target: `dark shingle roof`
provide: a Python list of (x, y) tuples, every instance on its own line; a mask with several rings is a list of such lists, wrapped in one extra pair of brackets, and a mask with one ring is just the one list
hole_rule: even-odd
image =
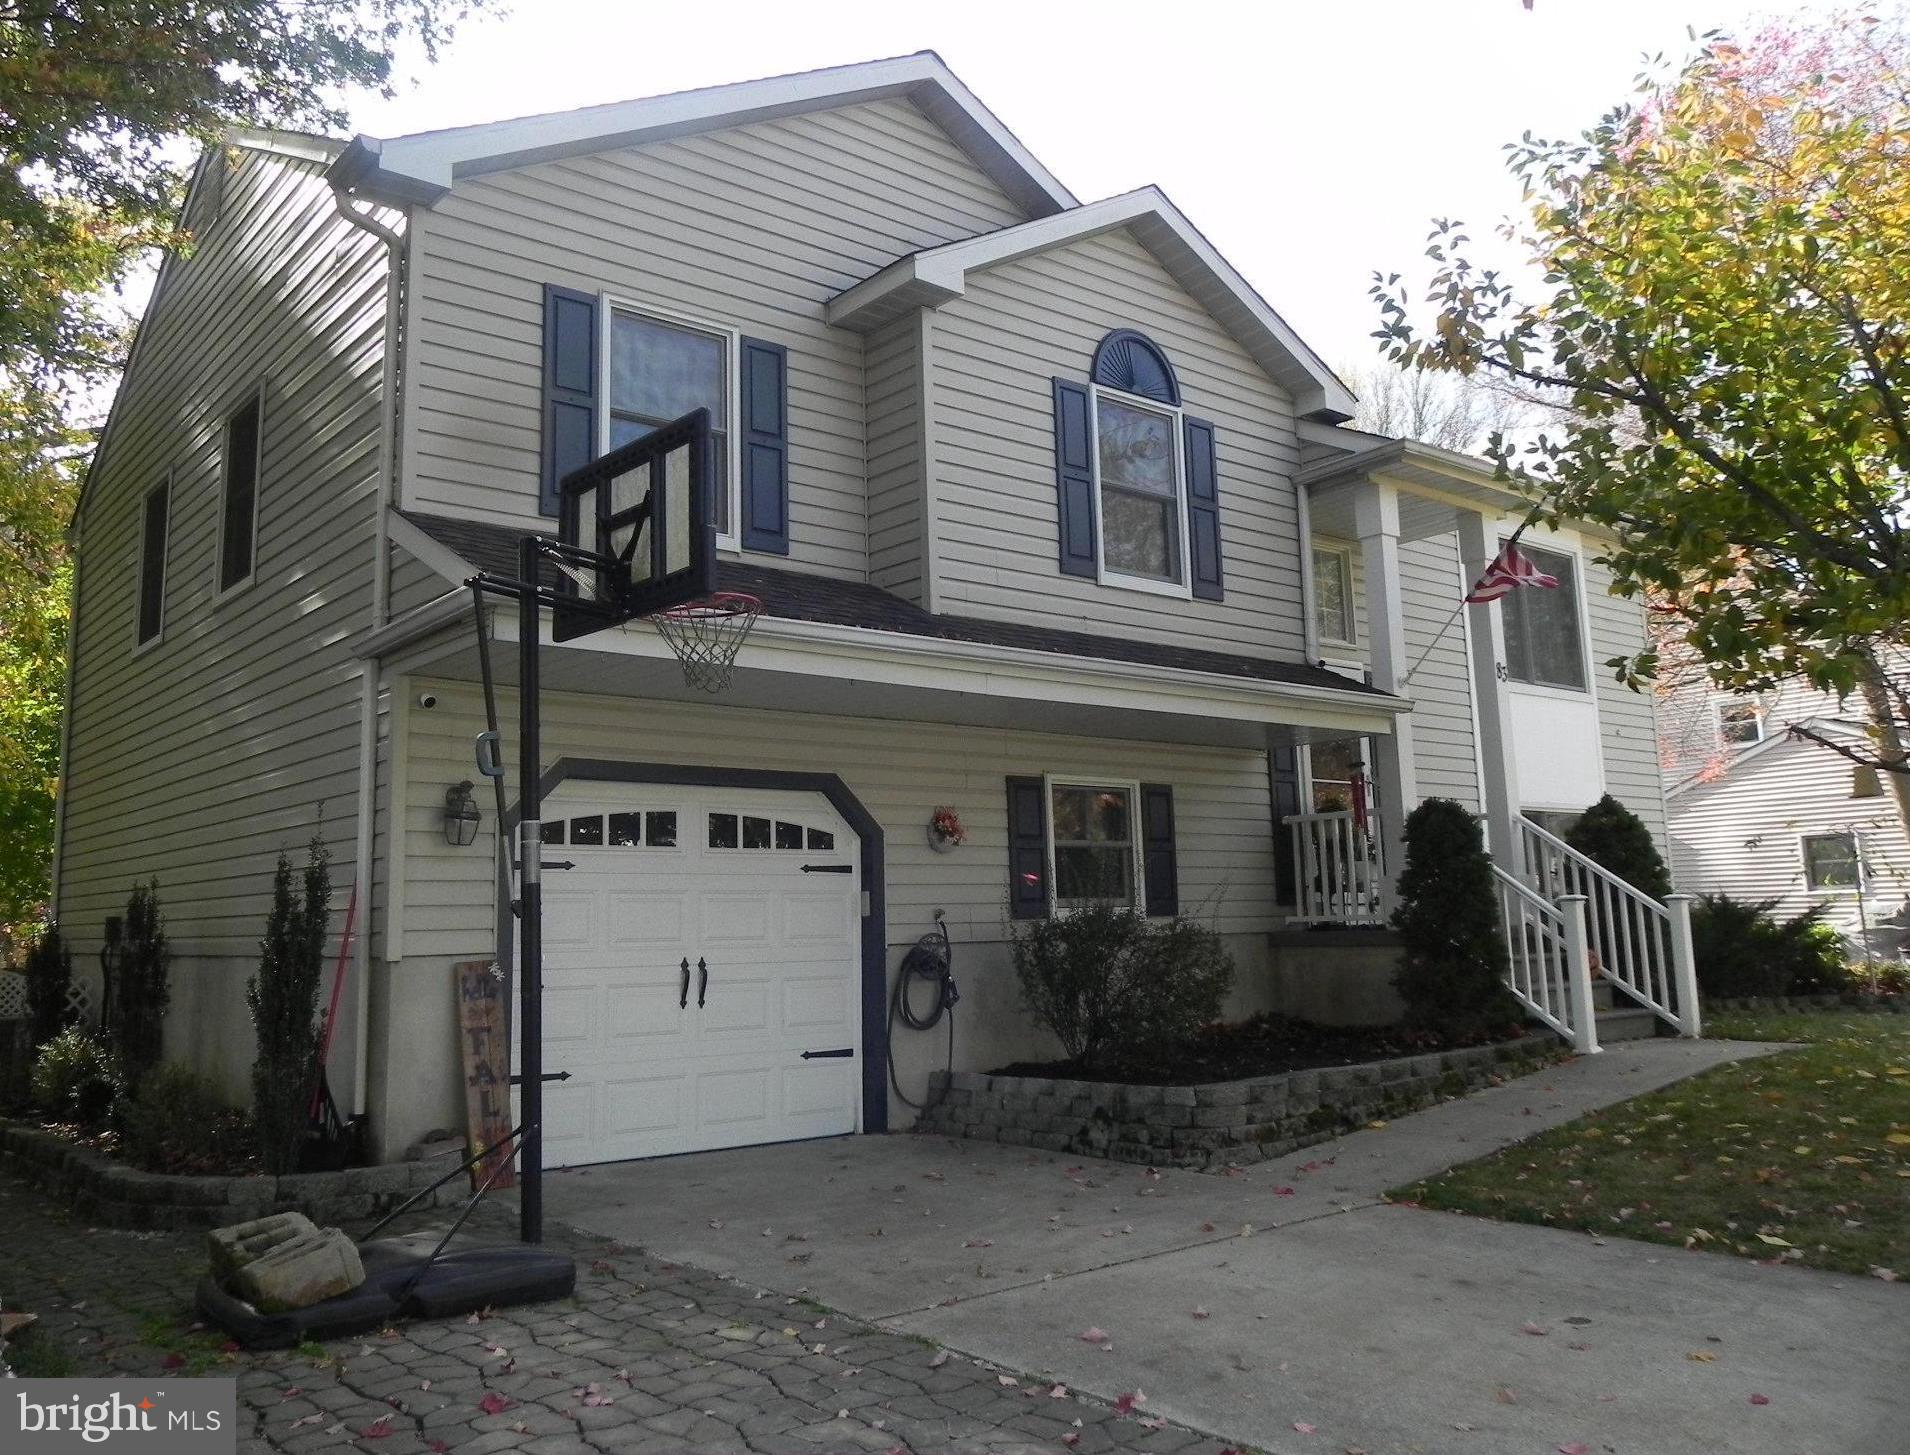
[[(1373, 693), (1370, 687), (1313, 665), (1196, 649), (1017, 622), (933, 614), (880, 588), (867, 583), (724, 559), (718, 563), (718, 588), (758, 596), (771, 617), (1050, 653), (1357, 693)], [(519, 544), (527, 532), (486, 522), (405, 511), (404, 518), (481, 571), (508, 578), (517, 574)]]

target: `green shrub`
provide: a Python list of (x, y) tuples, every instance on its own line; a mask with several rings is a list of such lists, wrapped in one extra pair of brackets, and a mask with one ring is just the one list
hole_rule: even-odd
[(295, 891), (293, 870), (286, 854), (279, 855), (274, 878), (273, 901), (261, 947), (260, 971), (247, 984), (247, 999), (256, 1032), (256, 1057), (252, 1072), (254, 1116), (261, 1162), (272, 1174), (296, 1171), (309, 1128), (309, 1109), (318, 1071), (319, 1032), (317, 1007), (330, 902), (329, 858), (321, 839), (313, 836), (299, 887)]
[(169, 974), (171, 953), (164, 928), (155, 880), (134, 887), (129, 899), (121, 931), (123, 948), (120, 966), (113, 976), (111, 999), (104, 1021), (108, 1039), (130, 1085), (136, 1086), (159, 1064), (162, 1048), (163, 1019), (170, 1000)]
[(27, 983), (29, 1037), (34, 1048), (45, 1045), (76, 1019), (70, 1007), (69, 996), (73, 975), (71, 951), (64, 941), (56, 924), (49, 923), (28, 950), (23, 965)]
[(1646, 823), (1613, 796), (1607, 793), (1585, 811), (1564, 837), (1567, 843), (1630, 885), (1662, 902), (1672, 891), (1671, 876)]
[(1461, 803), (1432, 797), (1413, 810), (1404, 822), (1405, 862), (1397, 882), (1399, 904), (1391, 921), (1401, 937), (1403, 956), (1393, 984), (1405, 1003), (1407, 1026), (1452, 1040), (1476, 1040), (1511, 1033), (1522, 1025), (1521, 1009), (1507, 987), (1508, 967), (1499, 921), (1498, 894), (1478, 824)]
[(39, 1107), (50, 1116), (94, 1129), (105, 1125), (124, 1089), (123, 1075), (110, 1049), (80, 1027), (69, 1027), (40, 1048), (32, 1074), (32, 1092)]
[(1778, 900), (1742, 901), (1723, 894), (1701, 894), (1692, 906), (1692, 933), (1695, 967), (1702, 995), (1713, 997), (1774, 997), (1842, 991), (1851, 985), (1842, 939), (1816, 907), (1781, 923), (1771, 914)]
[(228, 1104), (214, 1082), (183, 1063), (170, 1062), (152, 1072), (134, 1094), (122, 1101), (117, 1114), (123, 1152), (140, 1167), (157, 1172), (209, 1172), (227, 1170), (243, 1160), (249, 1151), (248, 1130), (242, 1115)]
[(1155, 926), (1132, 908), (1097, 903), (1029, 925), (1013, 936), (1012, 956), (1027, 1006), (1056, 1034), (1070, 1060), (1089, 1070), (1106, 1067), (1139, 1047), (1182, 1041), (1218, 1016), (1234, 977), (1234, 966), (1217, 933), (1183, 916)]

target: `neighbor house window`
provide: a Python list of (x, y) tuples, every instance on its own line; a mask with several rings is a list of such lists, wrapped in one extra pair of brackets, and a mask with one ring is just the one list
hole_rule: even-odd
[(1100, 511), (1103, 573), (1172, 589), (1185, 585), (1183, 532), (1186, 513), (1183, 498), (1181, 423), (1179, 410), (1096, 387), (1094, 394), (1096, 484)]
[(1860, 868), (1855, 836), (1847, 832), (1804, 836), (1800, 844), (1807, 887), (1813, 890), (1856, 889), (1860, 883)]
[(1556, 578), (1559, 586), (1551, 589), (1529, 586), (1515, 590), (1501, 600), (1508, 677), (1516, 683), (1581, 691), (1588, 687), (1575, 557), (1520, 544), (1518, 549), (1543, 572)]
[(1351, 645), (1355, 642), (1355, 626), (1353, 614), (1351, 557), (1347, 550), (1314, 546), (1312, 550), (1312, 564), (1314, 599), (1313, 609), (1316, 639), (1323, 643)]
[(262, 397), (256, 394), (239, 406), (227, 419), (224, 429), (218, 588), (223, 593), (247, 582), (252, 578), (256, 545), (257, 498), (261, 449)]
[(169, 479), (150, 490), (143, 500), (137, 582), (137, 644), (144, 646), (158, 639), (163, 631), (169, 522)]
[(1764, 738), (1764, 715), (1758, 703), (1731, 699), (1721, 699), (1715, 705), (1720, 740), (1726, 745), (1741, 746), (1756, 744)]
[(1136, 901), (1137, 872), (1135, 786), (1054, 781), (1050, 783), (1049, 842), (1055, 908), (1066, 909), (1107, 902), (1132, 906)]
[(608, 446), (612, 449), (635, 440), (697, 408), (710, 410), (716, 523), (720, 536), (732, 535), (732, 470), (729, 444), (733, 337), (727, 332), (672, 322), (612, 307), (609, 330)]

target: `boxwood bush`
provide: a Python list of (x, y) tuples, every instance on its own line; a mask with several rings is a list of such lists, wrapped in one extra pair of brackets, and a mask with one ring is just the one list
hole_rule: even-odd
[(1841, 935), (1824, 920), (1818, 907), (1781, 922), (1772, 913), (1778, 900), (1744, 901), (1722, 894), (1700, 895), (1692, 906), (1692, 932), (1695, 965), (1701, 994), (1712, 997), (1774, 997), (1838, 992), (1850, 987), (1851, 979)]

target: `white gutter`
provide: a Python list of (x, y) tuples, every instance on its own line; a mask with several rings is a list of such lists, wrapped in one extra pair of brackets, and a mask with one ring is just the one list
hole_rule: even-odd
[[(375, 634), (386, 624), (389, 608), (389, 550), (385, 533), (396, 483), (396, 398), (403, 296), (403, 237), (351, 203), (345, 191), (334, 184), (333, 193), (338, 214), (349, 224), (382, 241), (386, 250), (387, 281), (381, 372), (370, 631)], [(377, 726), (380, 660), (372, 655), (361, 663), (361, 711), (358, 750), (354, 874), (360, 913), (351, 955), (355, 980), (352, 1115), (368, 1111), (370, 923), (373, 898), (372, 867), (375, 848)]]

